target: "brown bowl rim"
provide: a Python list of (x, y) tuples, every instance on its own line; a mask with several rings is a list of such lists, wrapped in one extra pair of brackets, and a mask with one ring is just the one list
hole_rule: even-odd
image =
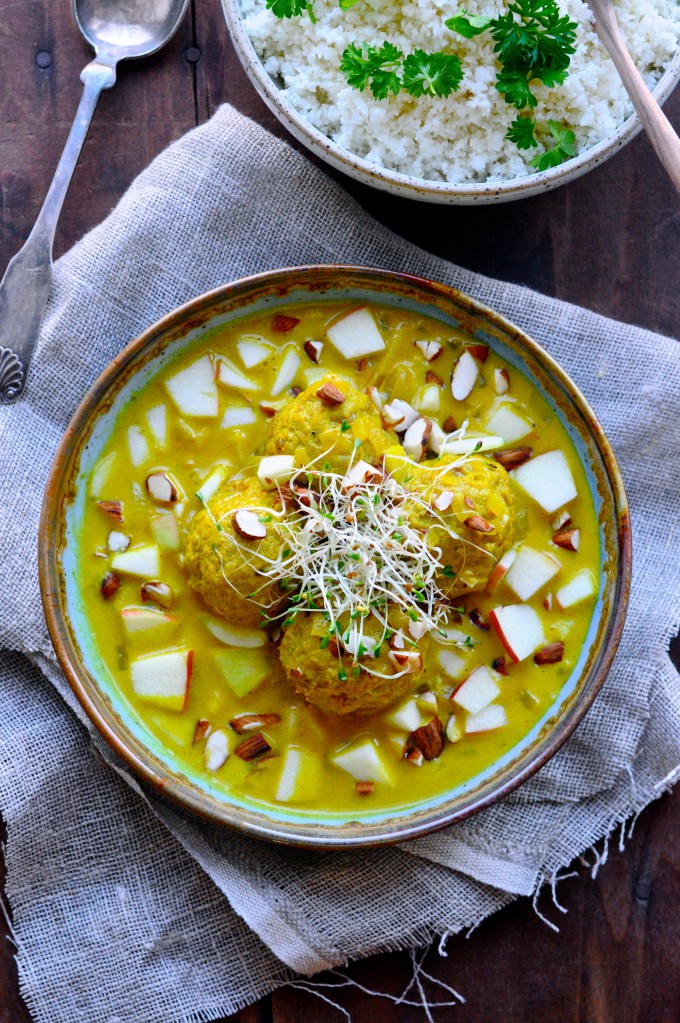
[[(134, 773), (170, 802), (205, 820), (251, 836), (291, 846), (332, 849), (389, 845), (435, 832), (496, 804), (525, 782), (551, 759), (579, 724), (597, 696), (611, 666), (622, 633), (630, 591), (632, 568), (632, 536), (625, 488), (615, 454), (595, 413), (571, 377), (539, 344), (506, 317), (454, 287), (409, 273), (343, 264), (313, 264), (266, 271), (241, 278), (192, 298), (154, 322), (123, 348), (105, 368), (80, 401), (59, 444), (46, 483), (39, 524), (38, 563), (40, 589), (46, 621), (58, 661), (71, 688), (88, 717), (111, 748)], [(520, 343), (566, 393), (588, 425), (603, 464), (611, 492), (618, 525), (618, 567), (612, 599), (611, 618), (596, 661), (587, 672), (580, 692), (553, 725), (548, 725), (541, 749), (498, 787), (466, 802), (465, 806), (447, 812), (442, 804), (431, 809), (429, 818), (410, 826), (408, 816), (375, 824), (350, 821), (343, 825), (273, 821), (258, 813), (260, 824), (242, 820), (243, 809), (227, 803), (206, 806), (207, 796), (186, 778), (173, 778), (167, 771), (155, 769), (151, 752), (146, 759), (132, 751), (123, 736), (107, 722), (90, 695), (63, 639), (69, 630), (61, 610), (62, 593), (58, 578), (57, 527), (65, 498), (60, 486), (65, 466), (71, 462), (82, 430), (127, 363), (142, 349), (184, 321), (241, 290), (271, 284), (285, 291), (319, 282), (319, 277), (342, 286), (342, 276), (359, 277), (371, 283), (392, 284), (431, 294), (482, 319)], [(350, 827), (360, 828), (361, 834), (347, 832)], [(483, 784), (493, 785), (492, 777)]]

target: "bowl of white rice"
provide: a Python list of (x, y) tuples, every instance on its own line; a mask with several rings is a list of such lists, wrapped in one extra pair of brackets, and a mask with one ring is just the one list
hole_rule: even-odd
[[(528, 197), (578, 177), (610, 157), (642, 129), (617, 72), (595, 32), (584, 0), (557, 0), (561, 15), (573, 23), (573, 41), (565, 79), (556, 84), (546, 75), (528, 76), (532, 105), (520, 110), (498, 86), (503, 70), (492, 29), (508, 17), (508, 0), (471, 0), (463, 6), (442, 6), (435, 0), (301, 0), (271, 0), (222, 0), (228, 27), (243, 67), (261, 97), (292, 135), (335, 168), (380, 189), (414, 199), (449, 204), (493, 203)], [(680, 77), (680, 0), (614, 0), (620, 27), (633, 59), (659, 102), (665, 101)], [(373, 95), (371, 78), (361, 88), (351, 82), (344, 59), (351, 50), (362, 61), (388, 41), (402, 57), (454, 55), (460, 68), (460, 81), (444, 96), (400, 87), (407, 65), (402, 59), (388, 66), (404, 72), (383, 95)], [(446, 20), (461, 14), (477, 26), (489, 21), (489, 29), (475, 28), (471, 38), (446, 26)], [(512, 138), (513, 124), (535, 133), (531, 145), (521, 149)], [(297, 5), (298, 13), (281, 18), (282, 5), (289, 13)], [(540, 9), (539, 0), (524, 0)]]

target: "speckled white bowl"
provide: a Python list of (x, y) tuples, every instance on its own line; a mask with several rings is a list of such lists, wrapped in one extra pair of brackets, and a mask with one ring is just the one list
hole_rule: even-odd
[[(633, 114), (616, 130), (596, 145), (558, 167), (517, 179), (490, 183), (452, 183), (430, 180), (380, 168), (340, 146), (309, 123), (288, 101), (264, 67), (246, 30), (239, 0), (221, 0), (232, 41), (246, 73), (262, 99), (291, 134), (319, 157), (335, 168), (366, 184), (403, 197), (440, 204), (463, 205), (500, 203), (540, 194), (579, 177), (611, 157), (642, 130), (637, 114)], [(657, 84), (653, 94), (660, 104), (666, 100), (680, 79), (680, 50)]]

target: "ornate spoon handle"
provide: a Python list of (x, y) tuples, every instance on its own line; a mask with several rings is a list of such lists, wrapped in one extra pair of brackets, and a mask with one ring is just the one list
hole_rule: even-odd
[(52, 250), (54, 235), (60, 211), (101, 91), (112, 86), (116, 77), (115, 63), (98, 56), (81, 73), (84, 89), (74, 122), (48, 192), (31, 233), (23, 247), (11, 260), (0, 284), (0, 404), (8, 404), (17, 400), (24, 390), (30, 360), (33, 353), (49, 296), (52, 278)]

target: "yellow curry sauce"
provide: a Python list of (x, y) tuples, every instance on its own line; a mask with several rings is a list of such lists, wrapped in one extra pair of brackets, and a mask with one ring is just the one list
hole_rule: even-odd
[[(467, 336), (413, 313), (377, 306), (367, 308), (385, 346), (358, 359), (345, 358), (328, 337), (328, 328), (356, 311), (356, 306), (325, 303), (292, 307), (241, 320), (204, 337), (141, 390), (123, 411), (91, 478), (80, 544), (81, 581), (90, 627), (112, 676), (144, 725), (189, 766), (210, 775), (213, 786), (261, 801), (349, 813), (413, 803), (439, 794), (482, 771), (525, 736), (555, 700), (579, 656), (595, 602), (600, 559), (599, 530), (583, 467), (558, 417), (523, 375)], [(342, 403), (323, 442), (341, 435), (351, 458), (381, 464), (408, 488), (420, 470), (435, 470), (439, 462), (426, 437), (421, 451), (404, 460), (405, 431), (393, 433), (394, 400), (408, 403), (418, 423), (423, 418), (459, 450), (439, 455), (467, 474), (492, 466), (514, 497), (511, 537), (496, 547), (490, 574), (504, 549), (509, 570), (494, 586), (451, 598), (446, 626), (413, 643), (404, 617), (405, 648), (422, 650), (422, 672), (399, 678), (396, 703), (372, 713), (327, 713), (297, 694), (282, 668), (279, 653), (281, 625), (302, 634), (304, 612), (267, 622), (259, 607), (254, 620), (233, 622), (213, 612), (188, 581), (184, 551), (204, 506), (217, 508), (228, 486), (248, 493), (262, 459), (279, 451), (272, 439), (276, 416), (289, 415), (284, 452), (302, 461), (314, 409), (291, 420), (297, 397), (312, 402), (329, 373), (339, 388), (371, 394), (371, 410), (341, 419)], [(132, 686), (136, 671), (154, 654), (179, 650), (189, 662), (190, 684), (184, 706)], [(521, 470), (548, 452), (560, 452), (577, 495), (548, 513), (530, 494), (543, 472), (521, 477)], [(532, 608), (530, 624), (540, 622), (542, 640), (516, 663), (500, 637), (504, 623), (490, 612), (516, 606)], [(168, 381), (200, 362), (218, 376), (217, 398), (206, 383), (208, 415), (194, 415)], [(478, 732), (466, 730), (476, 713), (455, 701), (460, 685), (483, 665), (496, 692), (483, 708)], [(547, 566), (550, 579), (524, 600), (508, 586), (513, 561), (524, 548), (530, 571), (516, 582), (520, 590)], [(314, 614), (297, 650), (314, 658), (327, 630)], [(443, 748), (430, 760), (416, 731), (436, 719)], [(369, 742), (378, 755), (368, 768), (341, 755)], [(349, 685), (369, 658), (354, 660), (342, 649), (340, 660)], [(239, 734), (229, 723), (245, 714), (270, 715)], [(256, 734), (263, 740), (251, 760), (234, 751)], [(464, 495), (471, 508), (457, 512), (461, 524), (480, 514), (479, 499)], [(374, 413), (382, 416), (386, 454), (376, 453), (383, 440), (372, 436)], [(491, 519), (504, 505), (486, 491), (483, 510)], [(494, 451), (510, 451), (511, 478), (495, 462)], [(472, 383), (466, 398), (453, 397), (451, 378), (458, 370), (458, 394)], [(394, 638), (383, 637), (381, 664), (387, 664)], [(275, 508), (281, 482), (263, 498)], [(509, 643), (517, 653), (527, 633)], [(560, 466), (555, 489), (566, 482)], [(292, 781), (281, 785), (286, 764)], [(389, 662), (397, 665), (398, 646)]]

